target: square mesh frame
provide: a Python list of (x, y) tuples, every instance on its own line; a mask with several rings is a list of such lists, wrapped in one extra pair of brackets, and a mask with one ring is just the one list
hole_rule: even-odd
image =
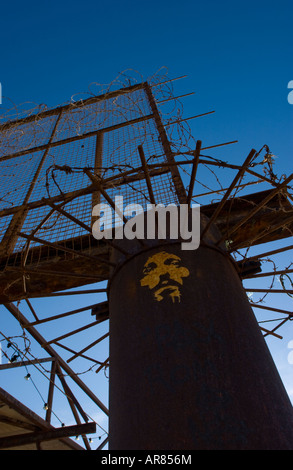
[[(42, 222), (52, 209), (44, 200), (61, 201), (66, 196), (91, 186), (91, 182), (82, 169), (89, 168), (105, 180), (118, 176), (127, 170), (134, 170), (142, 166), (137, 146), (142, 145), (147, 163), (165, 163), (171, 159), (166, 150), (164, 128), (160, 125), (160, 117), (149, 91), (149, 84), (144, 83), (94, 97), (6, 124), (0, 127), (0, 172), (2, 180), (0, 194), (0, 235), (2, 256), (23, 251), (26, 241), (14, 235), (21, 230), (28, 235), (33, 233), (44, 240), (56, 243), (66, 242), (89, 234), (73, 221), (55, 212), (41, 227)], [(139, 179), (130, 183), (116, 185), (115, 181), (107, 187), (107, 193), (114, 201), (115, 195), (123, 196), (125, 204), (136, 203), (145, 207), (149, 203), (146, 179)], [(92, 221), (92, 207), (98, 201), (103, 202), (103, 197), (92, 191), (88, 194), (83, 194), (63, 206), (66, 211), (89, 227)], [(178, 191), (171, 171), (152, 177), (152, 186), (156, 202), (165, 204), (178, 203)], [(32, 247), (37, 243), (31, 242)]]

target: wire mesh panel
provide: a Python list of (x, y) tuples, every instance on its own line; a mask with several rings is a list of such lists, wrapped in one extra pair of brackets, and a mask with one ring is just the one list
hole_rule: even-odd
[[(93, 208), (98, 202), (114, 202), (116, 196), (122, 196), (124, 205), (139, 204), (144, 207), (153, 200), (158, 204), (200, 203), (205, 226), (201, 234), (200, 247), (229, 262), (242, 282), (251, 306), (257, 311), (256, 317), (264, 336), (281, 337), (283, 327), (292, 317), (292, 263), (289, 259), (293, 229), (292, 186), (293, 175), (278, 177), (273, 166), (274, 156), (266, 144), (258, 151), (252, 149), (246, 157), (233, 155), (232, 163), (226, 162), (226, 156), (210, 155), (210, 149), (232, 144), (235, 140), (218, 144), (194, 139), (186, 121), (209, 113), (199, 114), (191, 118), (181, 119), (180, 106), (167, 83), (154, 80), (151, 85), (145, 82), (112, 90), (47, 111), (38, 111), (0, 126), (0, 303), (21, 325), (24, 348), (16, 347), (21, 359), (32, 359), (35, 365), (37, 354), (30, 352), (28, 332), (53, 360), (51, 370), (47, 371), (50, 397), (56, 374), (60, 380), (65, 396), (72, 395), (66, 380), (70, 378), (108, 416), (108, 409), (81, 380), (80, 375), (95, 369), (94, 389), (98, 391), (102, 373), (108, 381), (109, 356), (108, 331), (109, 308), (108, 295), (113, 286), (113, 277), (122, 273), (121, 264), (115, 264), (115, 255), (127, 256), (127, 263), (135, 258), (132, 249), (120, 251), (119, 240), (97, 240), (92, 236)], [(205, 261), (201, 271), (196, 263), (190, 288), (189, 301), (197, 289), (204, 304), (220, 281), (227, 285), (225, 274)], [(129, 276), (124, 276), (131, 292), (141, 287), (140, 279), (130, 267)], [(128, 342), (125, 326), (125, 315), (121, 315), (120, 283), (117, 292), (117, 304), (123, 325), (118, 333)], [(219, 230), (219, 241), (211, 247), (208, 227)], [(145, 239), (136, 245), (142, 256), (146, 253)], [(52, 394), (46, 406), (46, 419), (50, 422), (47, 411), (52, 411)], [(1, 333), (3, 338), (11, 344), (12, 334)], [(172, 302), (177, 323), (179, 305)], [(194, 318), (194, 304), (192, 300), (189, 318)], [(182, 312), (186, 319), (186, 303), (181, 302)], [(287, 294), (284, 300), (280, 310), (280, 294)], [(236, 301), (236, 317), (239, 321), (239, 305)], [(228, 330), (242, 333), (242, 329), (233, 327)], [(219, 288), (219, 306), (224, 298)], [(108, 436), (98, 448), (102, 448), (108, 443)], [(75, 373), (68, 365), (75, 361)], [(79, 406), (83, 420), (88, 418)], [(169, 306), (165, 313), (170, 321)], [(149, 314), (157, 312), (151, 306)], [(84, 438), (86, 449), (90, 443)], [(197, 287), (204, 282), (203, 289)], [(157, 106), (163, 104), (159, 112)]]
[[(27, 240), (18, 236), (20, 232), (28, 235), (33, 234), (44, 240), (58, 243), (76, 239), (90, 234), (81, 225), (91, 226), (93, 205), (105, 200), (93, 186), (84, 170), (89, 168), (107, 183), (108, 194), (114, 200), (116, 195), (123, 196), (125, 204), (138, 203), (144, 207), (149, 201), (145, 176), (130, 179), (124, 178), (125, 172), (141, 168), (141, 162), (138, 147), (142, 145), (147, 163), (166, 163), (168, 160), (161, 131), (146, 89), (147, 83), (137, 85), (76, 102), (52, 110), (29, 116), (17, 121), (8, 122), (0, 128), (0, 172), (1, 176), (0, 217), (1, 256), (14, 255), (24, 250)], [(169, 169), (165, 168), (152, 179), (153, 191), (158, 202), (166, 204), (178, 202), (176, 184)], [(68, 216), (53, 211), (49, 202), (61, 204)], [(30, 240), (30, 248), (41, 244), (34, 240)], [(79, 220), (81, 224), (74, 223), (73, 218)]]

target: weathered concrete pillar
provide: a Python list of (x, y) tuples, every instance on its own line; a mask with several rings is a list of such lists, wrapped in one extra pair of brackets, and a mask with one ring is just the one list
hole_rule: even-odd
[(293, 426), (292, 407), (257, 323), (236, 269), (223, 247), (219, 249), (214, 246), (218, 233), (214, 229), (207, 234), (204, 243), (195, 251), (183, 251), (179, 241), (164, 242), (155, 240), (152, 247), (138, 247), (137, 242), (123, 241), (123, 246), (133, 251), (128, 260), (119, 255), (120, 266), (111, 279), (109, 287), (110, 333), (110, 450), (117, 450), (270, 449), (293, 449)]

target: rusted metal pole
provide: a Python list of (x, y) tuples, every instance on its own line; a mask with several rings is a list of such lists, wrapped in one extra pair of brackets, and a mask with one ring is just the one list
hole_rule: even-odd
[(81, 257), (92, 260), (95, 263), (108, 265), (113, 266), (113, 263), (105, 258), (104, 260), (99, 257), (93, 256), (89, 254), (79, 251), (54, 243), (48, 241), (34, 236), (19, 232), (18, 235), (22, 238), (24, 238), (30, 241), (34, 241), (41, 244), (41, 245), (45, 245), (54, 248), (58, 251), (58, 250), (76, 255), (77, 257)]
[(0, 439), (0, 448), (2, 449), (11, 448), (34, 443), (59, 439), (70, 436), (75, 436), (79, 434), (88, 433), (96, 433), (96, 425), (93, 421), (89, 423), (81, 424), (58, 428), (54, 428), (46, 431), (39, 431), (25, 434), (25, 433), (17, 435), (12, 436), (4, 437)]
[[(68, 365), (56, 352), (49, 344), (45, 345), (46, 341), (38, 331), (33, 327), (28, 327), (27, 329), (35, 340), (41, 345), (43, 345), (45, 351), (56, 360), (61, 367), (72, 379), (100, 408), (107, 416), (108, 410), (107, 408), (81, 380)], [(23, 315), (17, 307), (11, 303), (6, 303), (8, 304), (3, 304), (10, 313), (20, 322), (21, 326), (25, 328), (29, 323), (25, 316)]]
[[(17, 231), (21, 230), (27, 215), (27, 209), (22, 210), (24, 211), (20, 211), (13, 217), (1, 242), (1, 248), (0, 253), (3, 252), (6, 254), (12, 253), (18, 240)], [(25, 206), (28, 202), (34, 189), (42, 169), (45, 162), (56, 132), (60, 120), (62, 115), (62, 111), (60, 111), (56, 119), (55, 124), (46, 148), (31, 182), (28, 190), (23, 201), (22, 205)]]
[[(223, 245), (214, 246), (221, 235), (211, 226), (199, 248), (193, 251), (183, 251), (179, 241), (148, 241), (149, 247), (142, 250), (139, 244), (130, 259), (124, 260), (120, 253), (116, 254), (119, 265), (109, 282), (110, 343), (109, 450), (214, 450), (293, 449), (293, 419), (292, 406), (254, 315), (235, 266)], [(122, 240), (123, 247), (128, 248), (128, 240)]]
[(263, 309), (272, 311), (280, 313), (286, 314), (291, 317), (293, 316), (293, 312), (287, 310), (275, 308), (276, 307), (267, 306), (251, 302), (251, 304), (253, 307)]
[(144, 172), (148, 190), (151, 204), (156, 204), (155, 200), (152, 186), (147, 164), (144, 153), (142, 144), (138, 146), (138, 150), (140, 157), (141, 161), (143, 170)]
[(190, 96), (195, 94), (195, 92), (190, 92), (190, 93), (179, 95), (175, 97), (172, 97), (165, 99), (157, 101), (159, 100), (156, 100), (157, 105), (158, 104), (162, 104), (168, 102), (172, 100), (176, 100), (184, 97)]
[(48, 397), (47, 401), (48, 407), (46, 411), (46, 420), (49, 424), (51, 422), (52, 408), (53, 400), (54, 388), (55, 384), (56, 366), (56, 362), (55, 359), (52, 363), (50, 375), (49, 384)]
[(201, 238), (203, 238), (204, 234), (207, 232), (209, 228), (216, 219), (223, 208), (230, 195), (238, 182), (241, 179), (252, 160), (255, 155), (256, 151), (252, 149), (243, 164), (241, 168), (238, 172), (222, 199), (218, 205), (214, 213), (205, 227), (202, 233)]
[[(82, 100), (42, 112), (37, 114), (33, 114), (17, 120), (6, 122), (0, 126), (0, 131), (7, 130), (13, 127), (17, 126), (37, 120), (58, 114), (61, 112), (65, 113), (73, 109), (82, 108), (91, 104), (110, 99), (138, 90), (142, 89), (145, 83), (141, 83), (118, 89), (120, 90), (108, 91), (103, 94), (95, 96), (90, 97), (86, 100)], [(164, 82), (156, 85), (160, 85), (167, 82)]]
[[(168, 163), (174, 163), (175, 160), (172, 151), (169, 141), (167, 137), (166, 131), (162, 121), (153, 95), (152, 90), (148, 83), (144, 82), (144, 87), (154, 118), (160, 136), (160, 140)], [(186, 199), (186, 193), (177, 165), (171, 165), (170, 168), (177, 196), (180, 203), (184, 203)]]
[(221, 242), (226, 238), (227, 239), (235, 232), (247, 221), (250, 219), (275, 196), (291, 182), (293, 178), (293, 174), (292, 174), (287, 178), (273, 190), (270, 193), (263, 201), (250, 211), (248, 215), (244, 217), (236, 224), (218, 241)]
[(179, 119), (169, 123), (165, 124), (166, 127), (172, 125), (183, 122), (200, 117), (202, 117), (211, 114), (215, 113), (215, 111), (211, 111), (209, 112), (208, 112), (193, 116), (186, 118)]
[(44, 144), (28, 149), (16, 152), (12, 154), (6, 155), (0, 159), (1, 162), (13, 158), (22, 156), (36, 152), (49, 149), (61, 145), (82, 140), (86, 138), (95, 136), (101, 132), (109, 132), (125, 127), (141, 122), (155, 118), (152, 113), (148, 115), (143, 116), (107, 127), (101, 129), (88, 132), (81, 135), (77, 135), (60, 140), (57, 140), (48, 144)]
[(192, 169), (190, 180), (189, 189), (187, 197), (187, 203), (189, 207), (190, 205), (193, 193), (194, 184), (197, 172), (198, 165), (202, 142), (199, 139), (196, 144), (196, 149), (194, 153), (194, 160), (193, 164)]
[(67, 364), (68, 363), (80, 356), (85, 352), (90, 349), (94, 346), (96, 345), (109, 336), (109, 333), (105, 333), (104, 335), (96, 340), (85, 347), (80, 351), (76, 353), (71, 357), (67, 360)]

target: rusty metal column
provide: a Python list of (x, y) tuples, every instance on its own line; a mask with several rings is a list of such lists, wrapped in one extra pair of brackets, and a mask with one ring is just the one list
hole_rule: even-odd
[(293, 449), (293, 422), (292, 407), (276, 368), (256, 321), (235, 266), (223, 248), (217, 249), (215, 245), (218, 236), (212, 226), (201, 245), (196, 251), (183, 251), (179, 242), (164, 243), (156, 240), (153, 247), (131, 248), (131, 242), (124, 240), (122, 245), (132, 251), (132, 256), (123, 260), (122, 254), (116, 255), (120, 264), (109, 284), (110, 338), (110, 432), (109, 449), (114, 450), (134, 450)]

